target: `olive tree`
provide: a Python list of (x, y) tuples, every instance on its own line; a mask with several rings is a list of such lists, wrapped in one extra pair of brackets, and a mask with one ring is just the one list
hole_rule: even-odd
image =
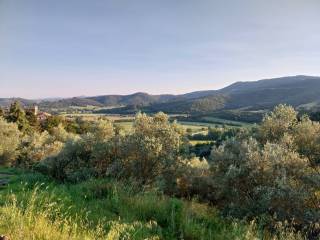
[(155, 181), (158, 177), (162, 176), (163, 178), (171, 176), (175, 170), (180, 160), (179, 156), (185, 145), (185, 141), (183, 135), (183, 130), (175, 123), (170, 123), (167, 115), (163, 113), (159, 113), (152, 117), (139, 113), (136, 117), (133, 126), (133, 133), (128, 136), (127, 137), (124, 142), (124, 150), (122, 160), (123, 165), (126, 170), (127, 175), (135, 178), (145, 183), (149, 183)]
[(17, 125), (13, 123), (9, 123), (4, 120), (4, 119), (0, 117), (0, 164), (3, 165), (12, 165), (16, 158), (18, 154), (17, 150), (20, 142), (20, 138), (21, 134), (19, 130)]
[(291, 221), (297, 224), (307, 225), (311, 222), (315, 223), (320, 215), (317, 204), (312, 204), (315, 192), (314, 184), (309, 180), (312, 170), (309, 165), (307, 159), (291, 149), (287, 147), (287, 143), (267, 143), (261, 147), (257, 141), (253, 139), (243, 140), (231, 139), (226, 141), (223, 145), (213, 150), (211, 158), (211, 166), (212, 174), (217, 192), (217, 201), (222, 209), (227, 213), (239, 217), (247, 216), (249, 217), (260, 216), (267, 213), (270, 216), (276, 216), (276, 219), (282, 221)]
[(57, 155), (61, 150), (63, 146), (62, 142), (55, 140), (55, 138), (51, 136), (46, 131), (41, 133), (37, 132), (32, 132), (27, 135), (23, 136), (19, 149), (19, 156), (16, 163), (19, 167), (23, 167), (28, 168), (32, 167), (34, 164), (38, 163), (51, 156)]
[(269, 141), (273, 142), (278, 140), (282, 138), (284, 134), (290, 130), (297, 122), (297, 113), (294, 109), (293, 107), (285, 105), (279, 104), (281, 105), (276, 106), (274, 110), (266, 115), (263, 120), (259, 129), (260, 131), (260, 136), (262, 141), (265, 142)]
[(212, 176), (216, 191), (216, 202), (226, 213), (241, 217), (245, 216), (252, 217), (266, 214), (275, 218), (276, 221), (289, 221), (295, 226), (312, 228), (316, 226), (320, 215), (320, 199), (319, 195), (320, 181), (319, 169), (317, 165), (319, 158), (319, 141), (320, 125), (311, 121), (305, 116), (298, 122), (297, 114), (291, 106), (279, 105), (270, 113), (264, 119), (258, 130), (258, 140), (251, 137), (244, 138), (240, 136), (227, 140), (222, 146), (213, 149), (211, 156), (211, 166)]

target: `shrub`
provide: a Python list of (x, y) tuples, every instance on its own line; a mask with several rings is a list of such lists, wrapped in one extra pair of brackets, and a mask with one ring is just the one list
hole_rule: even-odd
[(281, 139), (285, 133), (289, 131), (297, 122), (297, 113), (294, 109), (294, 108), (289, 106), (280, 104), (280, 105), (276, 106), (274, 110), (263, 118), (263, 120), (259, 129), (260, 131), (260, 137), (263, 142), (271, 141), (272, 142)]
[(78, 138), (75, 134), (67, 132), (64, 128), (62, 124), (60, 124), (56, 127), (52, 127), (51, 130), (51, 135), (55, 141), (63, 142), (64, 143), (68, 141), (77, 139)]
[(304, 116), (300, 122), (293, 128), (293, 132), (294, 144), (298, 152), (304, 156), (306, 156), (310, 162), (311, 166), (316, 167), (314, 168), (319, 167), (320, 163), (320, 123), (311, 121), (308, 117)]
[(93, 134), (97, 141), (106, 141), (113, 137), (115, 134), (114, 127), (112, 122), (108, 120), (104, 120), (100, 119), (101, 120), (95, 121), (93, 122), (90, 129), (90, 132)]
[(33, 166), (34, 164), (39, 162), (51, 156), (57, 155), (61, 150), (63, 146), (63, 142), (56, 141), (46, 132), (39, 133), (37, 132), (33, 132), (24, 136), (22, 140), (21, 144), (19, 148), (20, 149), (20, 153), (16, 162), (16, 166), (28, 168)]
[(50, 157), (44, 160), (43, 163), (48, 169), (47, 171), (50, 175), (58, 180), (63, 181), (67, 180), (70, 176), (75, 174), (76, 172), (89, 167), (90, 156), (92, 149), (92, 145), (87, 141), (81, 140), (69, 141), (66, 143), (61, 151), (58, 155)]
[(18, 154), (18, 148), (20, 141), (21, 134), (19, 130), (17, 125), (13, 123), (9, 123), (4, 120), (4, 119), (0, 117), (0, 164), (8, 166), (8, 165), (12, 165), (16, 158)]
[(162, 113), (158, 113), (153, 117), (146, 116), (145, 114), (138, 114), (136, 117), (133, 128), (133, 133), (125, 138), (124, 142), (122, 159), (121, 160), (124, 172), (127, 176), (132, 177), (145, 184), (148, 184), (153, 182), (160, 177), (165, 181), (165, 179), (169, 180), (177, 169), (180, 161), (180, 155), (185, 146), (185, 142), (183, 137), (182, 130), (175, 123), (171, 124), (168, 119), (168, 116)]
[(228, 140), (221, 146), (213, 149), (211, 156), (211, 164), (212, 178), (216, 195), (215, 201), (225, 213), (233, 216), (254, 218), (258, 216), (266, 215), (269, 223), (274, 226), (277, 221), (286, 221), (297, 228), (306, 228), (309, 232), (316, 231), (320, 216), (320, 199), (318, 193), (320, 182), (318, 168), (314, 166), (318, 153), (318, 135), (319, 127), (306, 118), (297, 123), (296, 114), (292, 108), (284, 106), (275, 107), (275, 111), (266, 117), (259, 130), (261, 143), (253, 138), (245, 138), (241, 136)]

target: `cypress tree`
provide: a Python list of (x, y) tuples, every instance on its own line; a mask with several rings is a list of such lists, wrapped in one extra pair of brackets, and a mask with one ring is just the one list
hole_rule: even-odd
[(18, 101), (16, 101), (11, 104), (7, 117), (6, 115), (6, 118), (8, 122), (13, 122), (17, 124), (20, 131), (25, 131), (29, 126), (28, 120), (27, 120), (25, 112)]

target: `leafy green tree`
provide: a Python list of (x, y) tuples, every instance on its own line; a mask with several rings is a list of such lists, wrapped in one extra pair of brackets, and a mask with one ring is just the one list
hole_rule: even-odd
[(238, 136), (227, 140), (219, 147), (214, 148), (211, 154), (211, 161), (212, 181), (216, 190), (214, 202), (218, 203), (225, 213), (239, 217), (254, 217), (267, 214), (270, 224), (280, 221), (286, 221), (299, 228), (303, 227), (311, 232), (316, 231), (317, 222), (320, 217), (320, 197), (319, 193), (320, 179), (320, 173), (318, 164), (320, 149), (319, 141), (320, 125), (305, 117), (298, 121), (296, 112), (291, 106), (279, 105), (269, 114), (265, 118), (258, 130), (258, 141), (252, 137)]
[(320, 177), (320, 123), (318, 122), (311, 121), (307, 116), (303, 116), (300, 122), (294, 127), (292, 131), (292, 135), (294, 140), (294, 144), (293, 145), (300, 154), (306, 157), (309, 161), (311, 166), (317, 171)]
[(79, 137), (78, 135), (71, 133), (67, 132), (61, 123), (57, 127), (53, 127), (51, 130), (51, 137), (56, 141), (62, 142), (64, 143), (68, 141), (72, 141), (78, 139)]
[(271, 141), (272, 142), (280, 140), (286, 132), (288, 132), (297, 122), (297, 113), (294, 109), (293, 107), (285, 105), (279, 104), (281, 105), (276, 106), (274, 110), (270, 113), (265, 116), (263, 120), (259, 129), (260, 129), (260, 137), (263, 142)]
[(19, 156), (15, 164), (20, 167), (29, 168), (51, 156), (57, 155), (61, 150), (64, 144), (48, 134), (46, 131), (40, 132), (33, 131), (23, 137), (21, 143), (19, 147)]
[(84, 118), (78, 117), (75, 119), (69, 119), (64, 122), (65, 127), (66, 131), (70, 132), (71, 133), (80, 134), (85, 134), (89, 132), (92, 127), (91, 122), (83, 119)]
[(40, 123), (37, 117), (34, 113), (33, 111), (29, 110), (27, 110), (26, 113), (26, 119), (27, 119), (29, 124), (31, 128), (36, 131), (40, 131)]
[(7, 121), (10, 122), (16, 123), (18, 126), (19, 130), (23, 132), (24, 131), (27, 129), (28, 129), (29, 125), (24, 109), (23, 109), (18, 101), (16, 101), (11, 104), (11, 105), (8, 113), (6, 117)]
[[(253, 218), (267, 213), (271, 221), (287, 221), (293, 224), (298, 224), (311, 227), (317, 222), (320, 216), (320, 212), (318, 208), (319, 201), (315, 198), (316, 190), (314, 182), (310, 181), (312, 178), (312, 171), (307, 159), (288, 147), (287, 141), (283, 143), (267, 143), (261, 147), (257, 141), (253, 139), (244, 140), (234, 139), (229, 139), (221, 146), (213, 150), (211, 158), (211, 169), (216, 191), (216, 198), (215, 200), (225, 213), (238, 217), (245, 217)], [(314, 177), (312, 181), (318, 181)], [(271, 220), (272, 215), (275, 219)]]
[(19, 130), (17, 125), (13, 123), (9, 123), (6, 121), (1, 117), (0, 118), (0, 164), (8, 166), (12, 165), (16, 158), (18, 154), (18, 149), (17, 151), (20, 141), (20, 136), (21, 134)]
[(175, 123), (170, 123), (167, 115), (163, 113), (159, 113), (152, 117), (139, 113), (135, 119), (133, 127), (133, 133), (126, 138), (123, 149), (124, 153), (122, 159), (125, 171), (128, 175), (137, 179), (143, 183), (150, 183), (161, 177), (165, 180), (165, 178), (173, 176), (181, 159), (180, 158), (181, 151), (185, 149), (186, 144), (183, 130)]
[(106, 141), (113, 137), (115, 134), (115, 130), (112, 122), (108, 120), (107, 120), (99, 119), (101, 120), (94, 121), (91, 126), (90, 129), (90, 133), (92, 133), (97, 141)]
[(60, 125), (64, 125), (64, 120), (61, 116), (53, 115), (54, 116), (49, 116), (46, 120), (41, 123), (41, 125), (42, 129), (49, 132), (50, 133), (52, 133), (53, 128), (58, 127)]

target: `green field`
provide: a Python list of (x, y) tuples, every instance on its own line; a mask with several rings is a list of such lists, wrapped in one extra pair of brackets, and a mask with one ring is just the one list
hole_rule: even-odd
[(206, 122), (209, 122), (215, 124), (222, 125), (233, 126), (237, 126), (242, 127), (251, 125), (251, 124), (243, 122), (237, 121), (226, 120), (224, 119), (213, 117), (203, 117), (202, 120)]
[(191, 140), (189, 141), (192, 146), (194, 146), (198, 144), (208, 144), (212, 143), (212, 141), (204, 140)]

